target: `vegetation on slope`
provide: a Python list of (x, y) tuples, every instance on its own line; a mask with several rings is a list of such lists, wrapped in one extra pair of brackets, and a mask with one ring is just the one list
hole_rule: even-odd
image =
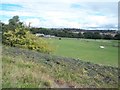
[(66, 88), (77, 87), (88, 87), (109, 88), (117, 88), (118, 86), (118, 68), (113, 67), (109, 66), (102, 66), (97, 64), (93, 64), (89, 62), (84, 62), (80, 60), (73, 59), (60, 57), (56, 56), (51, 56), (47, 54), (44, 54), (34, 51), (27, 50), (23, 49), (7, 47), (3, 47), (3, 84), (3, 88), (8, 88), (6, 87), (13, 88), (13, 87), (20, 88), (22, 87), (27, 88), (35, 88), (50, 87), (63, 88), (68, 87)]

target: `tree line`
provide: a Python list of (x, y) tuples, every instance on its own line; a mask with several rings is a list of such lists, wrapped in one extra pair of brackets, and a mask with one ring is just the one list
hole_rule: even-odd
[(117, 32), (114, 36), (110, 34), (106, 34), (104, 33), (100, 34), (99, 30), (98, 32), (91, 32), (87, 31), (83, 33), (79, 32), (80, 33), (76, 33), (72, 32), (75, 30), (72, 31), (71, 29), (60, 29), (58, 30), (54, 29), (40, 28), (31, 28), (30, 30), (33, 34), (40, 33), (47, 35), (53, 35), (59, 37), (63, 37), (74, 38), (78, 38), (93, 39), (100, 39), (115, 40), (120, 40), (120, 32)]

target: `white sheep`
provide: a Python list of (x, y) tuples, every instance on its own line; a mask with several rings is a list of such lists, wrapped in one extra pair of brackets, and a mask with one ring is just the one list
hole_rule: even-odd
[(100, 46), (101, 49), (102, 47), (102, 49), (106, 47), (102, 46)]

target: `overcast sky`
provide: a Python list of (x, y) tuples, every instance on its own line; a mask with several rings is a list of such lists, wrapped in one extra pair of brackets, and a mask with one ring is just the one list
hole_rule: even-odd
[(20, 17), (20, 20), (27, 24), (29, 23), (27, 22), (31, 22), (31, 25), (37, 27), (57, 28), (74, 28), (93, 29), (117, 29), (118, 19), (118, 0), (78, 0), (2, 0), (1, 4), (0, 5), (0, 20), (3, 22), (8, 23), (8, 20), (14, 16), (17, 15)]

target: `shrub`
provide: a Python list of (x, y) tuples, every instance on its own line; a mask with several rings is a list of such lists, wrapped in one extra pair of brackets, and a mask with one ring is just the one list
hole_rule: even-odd
[(51, 83), (49, 79), (48, 81), (45, 81), (44, 84), (45, 86), (50, 87), (51, 87)]
[(13, 47), (28, 48), (26, 49), (36, 50), (40, 52), (47, 53), (48, 53), (52, 52), (52, 48), (48, 45), (50, 44), (46, 42), (43, 38), (39, 38), (34, 35), (30, 33), (31, 32), (24, 28), (16, 28), (16, 29), (12, 31), (13, 30), (9, 30), (3, 33), (3, 37), (2, 42), (3, 44), (8, 45)]

